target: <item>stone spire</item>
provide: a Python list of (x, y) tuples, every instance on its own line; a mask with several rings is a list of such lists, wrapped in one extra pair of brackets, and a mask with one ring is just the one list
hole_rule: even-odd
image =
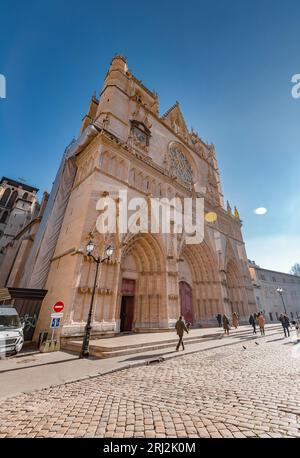
[(231, 215), (232, 215), (232, 210), (229, 202), (227, 199), (227, 209), (226, 209), (228, 214)]

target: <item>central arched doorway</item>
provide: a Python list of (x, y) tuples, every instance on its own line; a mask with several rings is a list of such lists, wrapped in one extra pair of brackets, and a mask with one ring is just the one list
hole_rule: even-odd
[(179, 284), (180, 303), (181, 309), (181, 314), (186, 322), (191, 322), (189, 323), (193, 324), (193, 312), (192, 293), (192, 289), (188, 283), (184, 281), (180, 281)]
[(132, 331), (137, 332), (141, 332), (145, 329), (159, 329), (167, 326), (167, 311), (166, 288), (165, 257), (158, 239), (151, 235), (139, 233), (126, 239), (123, 244), (123, 249), (121, 259), (120, 273), (119, 304), (118, 312), (121, 332)]

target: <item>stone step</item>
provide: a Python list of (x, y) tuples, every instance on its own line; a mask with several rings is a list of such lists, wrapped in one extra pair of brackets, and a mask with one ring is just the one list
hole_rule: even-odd
[[(89, 347), (90, 355), (99, 358), (108, 358), (152, 351), (161, 350), (168, 348), (173, 348), (174, 351), (179, 338), (174, 334), (174, 338), (163, 339), (159, 341), (139, 342), (132, 344), (124, 342), (123, 344), (111, 346), (101, 344), (101, 339), (90, 340), (90, 345)], [(220, 332), (193, 336), (186, 335), (184, 338), (185, 345), (189, 345), (206, 341), (219, 339), (223, 337), (223, 333), (220, 328)], [(79, 340), (66, 340), (61, 347), (72, 352), (79, 353), (83, 342)], [(237, 337), (247, 336), (251, 335), (251, 329), (246, 329), (235, 330), (233, 335)], [(280, 328), (281, 325), (268, 326), (268, 332)]]
[[(178, 338), (171, 341), (157, 342), (149, 342), (146, 346), (144, 343), (140, 344), (123, 346), (119, 346), (114, 348), (110, 347), (100, 347), (97, 345), (93, 345), (92, 341), (90, 341), (89, 351), (91, 356), (102, 358), (107, 358), (146, 352), (166, 349), (167, 348), (173, 348), (175, 352), (175, 350)], [(81, 350), (82, 343), (78, 341), (69, 341), (64, 344), (64, 349), (77, 353)], [(186, 347), (186, 345), (198, 343), (202, 341), (215, 340), (216, 337), (203, 337), (194, 338), (191, 340), (184, 339), (184, 343)], [(221, 337), (218, 335), (219, 339)]]
[[(162, 344), (174, 345), (178, 340), (177, 336), (174, 332), (174, 337), (169, 339), (164, 339), (160, 341), (153, 341), (149, 340), (149, 342), (142, 342), (123, 344), (117, 346), (115, 345), (110, 347), (109, 345), (101, 346), (101, 339), (97, 344), (97, 348), (101, 351), (113, 351), (138, 348), (143, 347), (144, 349), (148, 349), (148, 347), (152, 347), (153, 345)], [(211, 338), (216, 338), (221, 336), (218, 332), (213, 334), (206, 335), (200, 336), (190, 336), (185, 334), (184, 339), (185, 342), (194, 342), (208, 337)], [(91, 340), (89, 345), (93, 345), (93, 340)]]

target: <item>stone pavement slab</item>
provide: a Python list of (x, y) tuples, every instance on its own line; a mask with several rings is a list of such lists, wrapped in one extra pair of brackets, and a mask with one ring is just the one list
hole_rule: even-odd
[[(161, 363), (141, 366), (22, 394), (0, 401), (0, 437), (191, 437), (217, 437), (228, 438), (259, 437), (263, 438), (278, 437), (300, 437), (300, 345), (295, 345), (293, 339), (283, 338), (278, 333), (270, 334), (265, 337), (240, 341), (236, 339), (237, 343), (211, 347), (193, 354), (180, 353), (184, 357), (177, 357)], [(233, 336), (225, 341), (233, 341)], [(97, 360), (97, 364), (105, 361)]]
[[(242, 333), (233, 331), (231, 336), (223, 336), (222, 331), (218, 338), (213, 339), (207, 338), (197, 344), (187, 343), (185, 352), (181, 351), (177, 352), (172, 349), (168, 349), (153, 351), (146, 351), (141, 354), (126, 355), (107, 359), (79, 359), (77, 355), (64, 351), (49, 353), (39, 353), (0, 360), (0, 399), (15, 395), (19, 393), (28, 393), (35, 390), (67, 383), (73, 381), (104, 374), (128, 368), (167, 360), (180, 357), (184, 355), (235, 344), (249, 345), (253, 346), (255, 341), (261, 339), (265, 339), (257, 335), (257, 338), (253, 338), (250, 328), (245, 326)], [(273, 335), (280, 339), (282, 333), (280, 328), (275, 329), (271, 327), (267, 331), (267, 335)], [(248, 340), (249, 344), (245, 343), (245, 336)]]

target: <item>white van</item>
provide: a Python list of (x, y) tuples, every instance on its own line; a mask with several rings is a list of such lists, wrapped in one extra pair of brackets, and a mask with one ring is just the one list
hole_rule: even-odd
[(18, 353), (22, 349), (24, 341), (23, 326), (21, 323), (17, 310), (12, 306), (7, 305), (3, 306), (0, 306), (0, 358)]

